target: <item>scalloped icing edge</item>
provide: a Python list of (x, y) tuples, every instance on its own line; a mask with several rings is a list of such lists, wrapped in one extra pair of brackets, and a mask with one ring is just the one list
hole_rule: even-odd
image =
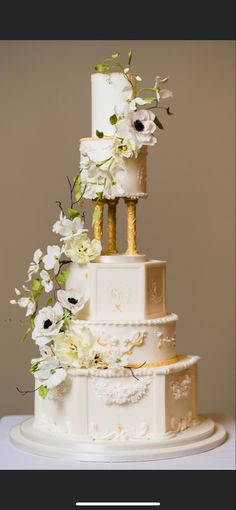
[(125, 326), (123, 325), (132, 326), (140, 326), (138, 325), (144, 326), (160, 324), (165, 324), (177, 321), (179, 317), (178, 316), (178, 315), (174, 313), (169, 313), (171, 314), (165, 315), (165, 316), (153, 319), (149, 319), (138, 321), (112, 321), (114, 320), (108, 321), (109, 320), (103, 321), (84, 320), (76, 319), (71, 321), (71, 324), (79, 324), (96, 325), (106, 325)]

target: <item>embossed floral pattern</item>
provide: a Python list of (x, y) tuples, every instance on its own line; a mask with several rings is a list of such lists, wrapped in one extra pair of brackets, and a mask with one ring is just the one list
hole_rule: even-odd
[(141, 400), (147, 392), (150, 384), (150, 380), (135, 380), (131, 382), (130, 381), (125, 383), (121, 382), (102, 381), (94, 378), (92, 382), (98, 396), (103, 400), (106, 405), (123, 405), (137, 402)]

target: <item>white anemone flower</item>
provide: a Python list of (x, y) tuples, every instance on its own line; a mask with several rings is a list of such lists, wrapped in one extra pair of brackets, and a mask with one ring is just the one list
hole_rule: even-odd
[(61, 235), (63, 237), (59, 240), (64, 240), (78, 235), (85, 231), (87, 231), (84, 227), (84, 223), (83, 219), (79, 216), (75, 217), (72, 221), (64, 216), (62, 212), (61, 211), (59, 219), (53, 226), (52, 230), (56, 233)]
[(43, 254), (41, 250), (42, 249), (37, 249), (34, 253), (33, 257), (33, 261), (30, 264), (28, 271), (28, 277), (27, 281), (29, 281), (32, 279), (32, 275), (38, 272), (39, 270), (39, 265)]
[(73, 315), (77, 314), (79, 311), (83, 309), (87, 299), (86, 297), (77, 291), (73, 289), (68, 289), (70, 290), (61, 290), (57, 291), (57, 296), (58, 300), (63, 307), (69, 310), (70, 310)]
[(58, 245), (54, 245), (52, 246), (48, 246), (47, 249), (47, 254), (43, 257), (43, 261), (45, 269), (49, 270), (53, 269), (55, 274), (57, 274), (59, 270), (59, 261), (61, 253), (61, 249)]
[(42, 384), (48, 388), (48, 389), (52, 389), (56, 387), (64, 381), (67, 375), (66, 370), (60, 366), (60, 363), (56, 356), (48, 356), (43, 358), (32, 360), (33, 364), (38, 362), (38, 366), (34, 373), (35, 378)]
[(166, 99), (172, 97), (173, 97), (173, 93), (170, 90), (166, 89), (160, 89), (160, 86), (168, 81), (168, 77), (162, 78), (160, 76), (156, 76), (155, 81), (155, 85), (153, 86), (157, 89), (156, 92), (156, 96), (158, 103), (160, 100), (161, 99)]
[(154, 121), (155, 117), (154, 113), (149, 110), (140, 110), (130, 113), (127, 117), (122, 119), (115, 124), (116, 130), (116, 136), (117, 136), (125, 140), (130, 140), (134, 145), (136, 149), (140, 149), (144, 145), (154, 145), (157, 141), (153, 134), (156, 129), (156, 125)]
[(53, 336), (58, 334), (63, 324), (63, 318), (64, 312), (61, 304), (57, 302), (54, 307), (48, 306), (41, 309), (37, 315), (35, 319), (35, 325), (34, 329), (32, 333), (32, 339), (35, 340), (36, 344), (40, 346), (43, 346), (51, 341)]
[(42, 286), (43, 286), (46, 293), (50, 293), (53, 288), (53, 282), (50, 277), (50, 275), (46, 270), (42, 270), (40, 273), (41, 281)]

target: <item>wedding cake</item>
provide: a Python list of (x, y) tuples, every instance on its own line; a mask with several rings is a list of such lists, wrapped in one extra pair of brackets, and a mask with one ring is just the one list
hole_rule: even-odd
[[(170, 107), (160, 106), (160, 101), (171, 97), (172, 93), (164, 87), (168, 79), (157, 76), (153, 87), (139, 88), (141, 77), (131, 71), (132, 52), (128, 52), (128, 67), (121, 66), (119, 54), (114, 54), (96, 67), (91, 77), (92, 109), (92, 136), (80, 140), (80, 170), (72, 182), (68, 179), (70, 190), (70, 206), (66, 211), (59, 201), (60, 217), (53, 226), (53, 231), (60, 236), (61, 245), (48, 246), (45, 254), (38, 248), (28, 269), (28, 278), (21, 291), (15, 288), (17, 297), (11, 302), (25, 308), (29, 324), (25, 335), (30, 335), (40, 350), (40, 357), (32, 360), (31, 371), (35, 378), (35, 403), (34, 416), (11, 430), (11, 439), (16, 445), (35, 453), (56, 456), (69, 456), (83, 460), (127, 460), (163, 458), (203, 451), (223, 442), (225, 434), (223, 428), (208, 418), (199, 417), (197, 403), (197, 374), (198, 356), (178, 354), (176, 347), (176, 327), (178, 316), (168, 310), (166, 303), (166, 261), (157, 259), (150, 260), (137, 248), (136, 225), (136, 210), (139, 199), (147, 197), (147, 148), (156, 145), (156, 132), (164, 127), (156, 114), (163, 109), (171, 116)], [(116, 238), (117, 209), (123, 206), (127, 210), (127, 248), (125, 253), (119, 253)], [(90, 240), (84, 221), (84, 213), (81, 209), (85, 200), (92, 200), (94, 205), (93, 221), (94, 239)], [(44, 307), (38, 307), (45, 295)]]

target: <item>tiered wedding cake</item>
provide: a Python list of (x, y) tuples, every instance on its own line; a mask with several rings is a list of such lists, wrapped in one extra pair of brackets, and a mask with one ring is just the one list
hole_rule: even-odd
[[(33, 360), (31, 370), (35, 376), (36, 388), (34, 417), (13, 430), (11, 436), (16, 444), (37, 453), (62, 456), (67, 455), (80, 459), (111, 460), (147, 459), (182, 455), (211, 448), (223, 441), (224, 431), (208, 419), (199, 418), (197, 407), (197, 370), (198, 356), (176, 354), (176, 331), (177, 315), (167, 311), (165, 286), (166, 262), (161, 260), (149, 260), (137, 251), (136, 234), (136, 207), (139, 198), (147, 197), (146, 180), (147, 147), (156, 144), (155, 129), (163, 127), (152, 109), (159, 107), (159, 100), (172, 96), (169, 90), (160, 87), (168, 80), (157, 77), (152, 92), (152, 97), (142, 98), (136, 87), (141, 78), (127, 69), (110, 73), (110, 64), (103, 63), (97, 67), (98, 71), (92, 75), (92, 137), (80, 141), (80, 174), (70, 186), (71, 195), (75, 191), (67, 219), (61, 204), (60, 220), (52, 228), (63, 240), (63, 247), (54, 246), (48, 247), (46, 256), (38, 249), (29, 268), (29, 282), (34, 273), (40, 272), (40, 277), (33, 280), (30, 297), (19, 297), (18, 304), (27, 309), (27, 314), (31, 319), (32, 337), (40, 349), (41, 357)], [(123, 198), (127, 209), (127, 250), (125, 254), (118, 254), (116, 239), (116, 210)], [(81, 202), (81, 198), (94, 200), (94, 240), (90, 241), (84, 227), (82, 214), (75, 209), (75, 204)], [(55, 277), (60, 287), (65, 282), (65, 290), (59, 288), (55, 305), (50, 302), (38, 312), (38, 298), (42, 291), (52, 293)], [(107, 211), (107, 249), (104, 237), (104, 216)], [(109, 61), (117, 62), (118, 55), (114, 54)], [(68, 262), (67, 271), (61, 271)]]

